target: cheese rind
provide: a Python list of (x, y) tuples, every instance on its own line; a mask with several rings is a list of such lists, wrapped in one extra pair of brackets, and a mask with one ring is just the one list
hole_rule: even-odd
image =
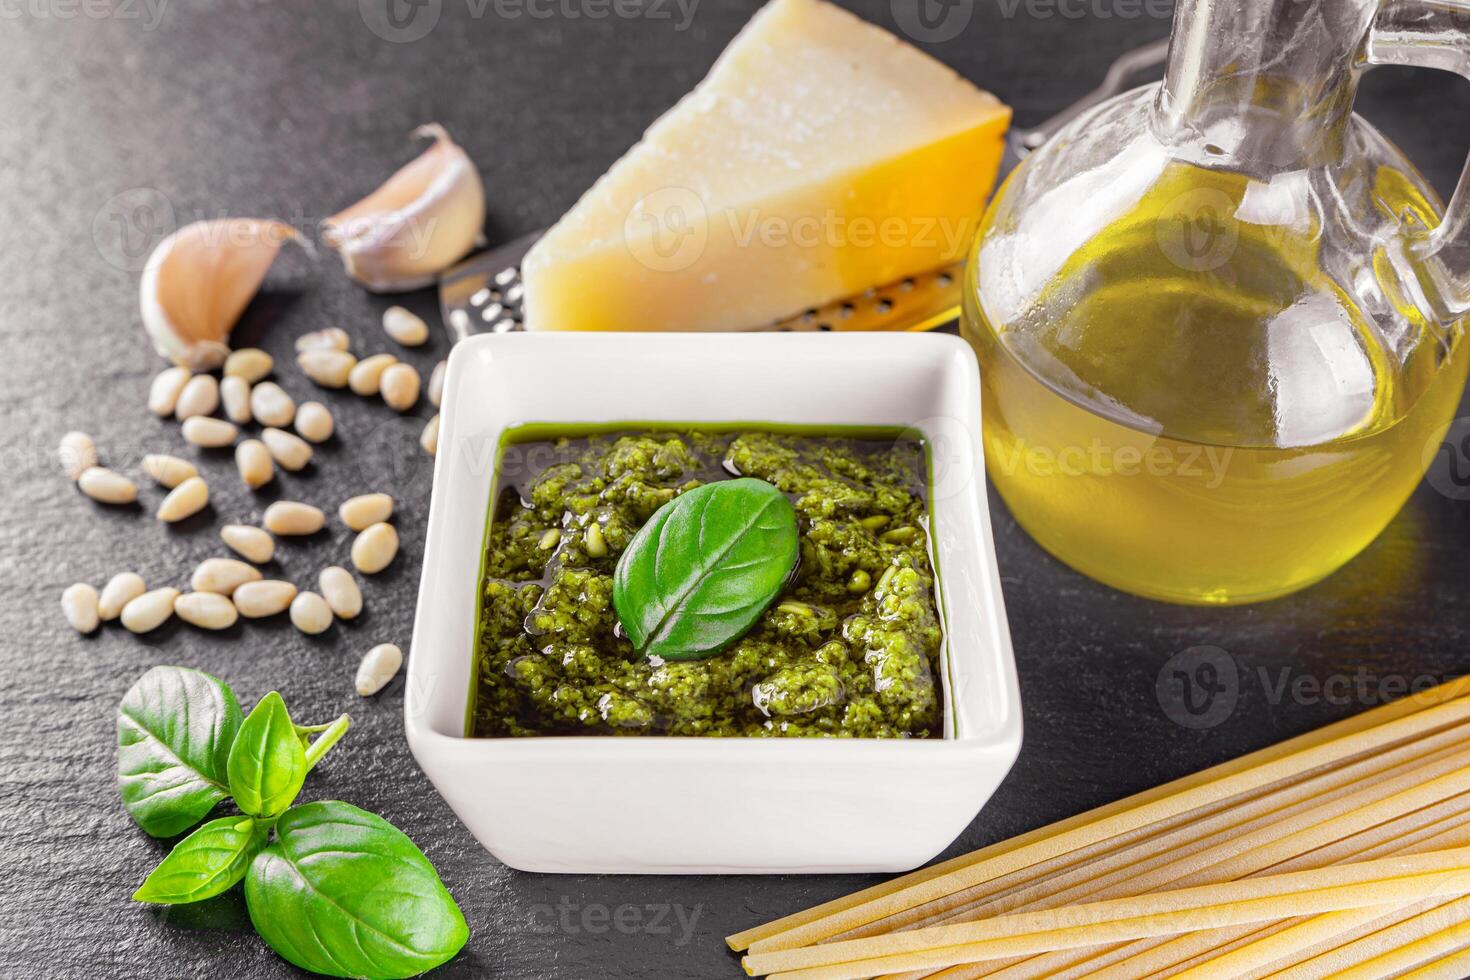
[(967, 249), (998, 170), (1011, 110), (925, 54), (823, 0), (773, 0), (737, 35), (703, 82), (649, 128), (643, 140), (619, 161), (529, 253), (522, 267), (529, 329), (724, 330), (755, 327), (844, 296), (954, 261)]

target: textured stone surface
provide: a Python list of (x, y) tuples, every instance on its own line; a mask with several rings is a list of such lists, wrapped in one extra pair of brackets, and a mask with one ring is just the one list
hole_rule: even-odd
[[(204, 215), (282, 216), (304, 229), (365, 192), (413, 154), (405, 134), (425, 120), (443, 121), (482, 166), (491, 194), (489, 235), (499, 241), (548, 223), (701, 74), (755, 4), (706, 0), (683, 31), (677, 4), (650, 5), (672, 18), (531, 17), (528, 11), (606, 9), (590, 3), (505, 5), (430, 0), (440, 20), (421, 41), (390, 44), (367, 28), (355, 0), (287, 4), (232, 0), (164, 3), (141, 0), (100, 19), (60, 0), (13, 5), (0, 24), (0, 159), (6, 163), (0, 186), (0, 329), (7, 361), (0, 390), (0, 457), (5, 461), (0, 542), (0, 925), (6, 976), (287, 976), (294, 972), (251, 935), (239, 896), (163, 915), (131, 904), (127, 896), (164, 850), (128, 823), (113, 787), (113, 714), (120, 695), (149, 665), (180, 662), (224, 676), (248, 702), (275, 687), (311, 722), (351, 710), (355, 728), (308, 784), (308, 798), (338, 797), (385, 814), (423, 846), (463, 905), (475, 938), (443, 975), (547, 978), (740, 976), (720, 936), (866, 884), (859, 877), (651, 878), (519, 875), (481, 851), (415, 769), (401, 732), (402, 680), (366, 703), (350, 690), (357, 656), (379, 641), (408, 642), (430, 473), (415, 441), (427, 404), (402, 421), (377, 402), (329, 392), (339, 431), (309, 471), (252, 496), (238, 483), (226, 453), (199, 453), (143, 408), (147, 382), (161, 366), (138, 329), (135, 271), (156, 228)], [(1470, 508), (1424, 486), (1381, 540), (1329, 582), (1291, 599), (1255, 608), (1215, 611), (1158, 606), (1105, 590), (1048, 559), (997, 506), (997, 538), (1026, 705), (1026, 743), (1014, 774), (951, 852), (973, 848), (1360, 710), (1365, 699), (1275, 694), (1281, 671), (1320, 680), (1364, 666), (1376, 677), (1438, 675), (1466, 669)], [(140, 640), (111, 625), (89, 639), (70, 633), (58, 605), (64, 586), (134, 568), (152, 585), (182, 584), (196, 561), (224, 552), (216, 531), (227, 520), (253, 522), (280, 493), (330, 507), (369, 488), (398, 495), (404, 549), (388, 572), (365, 582), (365, 615), (308, 639), (279, 617), (209, 636), (174, 623)], [(1016, 105), (1021, 123), (1037, 122), (1094, 84), (1114, 52), (1167, 31), (1166, 20), (1097, 15), (1150, 4), (1062, 4), (1082, 17), (1023, 2), (977, 5), (968, 31), (930, 50)], [(277, 355), (281, 383), (299, 400), (318, 395), (293, 366), (291, 339), (310, 328), (343, 325), (359, 353), (391, 349), (426, 373), (445, 352), (444, 340), (405, 354), (383, 337), (376, 318), (387, 303), (351, 286), (326, 254), (313, 263), (293, 249), (278, 265), (239, 332)], [(168, 529), (150, 516), (162, 492), (146, 486), (143, 509), (105, 509), (74, 492), (54, 460), (56, 440), (71, 427), (93, 433), (104, 461), (134, 474), (145, 451), (201, 458), (215, 494), (208, 512)], [(1427, 73), (1383, 72), (1368, 81), (1361, 104), (1446, 191), (1463, 160), (1470, 94), (1463, 83)], [(1210, 730), (1180, 728), (1159, 707), (1154, 683), (1170, 656), (1201, 643), (1228, 650), (1241, 669), (1238, 709)], [(346, 555), (350, 538), (335, 521), (320, 537), (281, 543), (278, 573), (303, 584)], [(891, 4), (869, 0), (851, 6), (891, 27)], [(418, 293), (406, 305), (429, 316), (433, 297)]]

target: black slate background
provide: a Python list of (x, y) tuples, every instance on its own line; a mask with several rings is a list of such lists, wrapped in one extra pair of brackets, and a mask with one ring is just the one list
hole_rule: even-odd
[[(507, 870), (478, 847), (416, 770), (401, 734), (402, 680), (369, 703), (350, 692), (356, 657), (376, 641), (408, 643), (430, 471), (415, 442), (427, 405), (400, 421), (378, 403), (328, 393), (340, 432), (310, 472), (253, 499), (237, 482), (227, 454), (204, 454), (216, 497), (209, 514), (165, 530), (150, 515), (161, 494), (145, 488), (143, 510), (102, 508), (76, 493), (54, 462), (58, 436), (74, 427), (94, 434), (106, 463), (135, 474), (142, 452), (196, 453), (143, 407), (147, 382), (161, 366), (138, 327), (136, 269), (159, 233), (200, 216), (280, 216), (305, 229), (367, 191), (414, 153), (405, 134), (430, 119), (443, 122), (479, 163), (491, 192), (489, 232), (497, 242), (551, 222), (666, 107), (698, 80), (756, 3), (703, 0), (687, 23), (676, 5), (644, 0), (641, 16), (607, 16), (597, 0), (430, 0), (401, 10), (434, 26), (417, 41), (384, 40), (380, 0), (287, 3), (264, 0), (27, 0), (0, 7), (0, 340), (0, 523), (0, 970), (17, 977), (281, 977), (294, 972), (252, 936), (237, 897), (163, 915), (129, 903), (130, 891), (165, 850), (129, 823), (113, 789), (113, 710), (122, 693), (149, 665), (180, 662), (224, 676), (247, 702), (278, 686), (298, 715), (316, 722), (350, 709), (355, 728), (308, 783), (306, 798), (342, 798), (385, 814), (423, 846), (463, 905), (475, 937), (442, 975), (545, 978), (739, 976), (720, 936), (866, 884), (860, 877), (666, 878), (525, 875)], [(1043, 555), (996, 506), (998, 545), (1025, 702), (1026, 742), (1017, 768), (951, 853), (997, 840), (1360, 710), (1397, 685), (1466, 670), (1470, 507), (1424, 485), (1378, 543), (1328, 582), (1289, 599), (1243, 609), (1207, 610), (1156, 605), (1098, 587)], [(135, 568), (153, 585), (182, 584), (196, 561), (222, 552), (215, 529), (227, 519), (252, 521), (278, 492), (329, 506), (370, 487), (400, 496), (404, 551), (390, 571), (367, 582), (367, 614), (312, 640), (282, 622), (253, 623), (213, 637), (174, 624), (140, 640), (113, 625), (86, 639), (69, 632), (57, 606), (64, 586)], [(1094, 84), (1113, 54), (1169, 30), (1147, 3), (976, 2), (968, 29), (929, 50), (1015, 106), (1020, 124), (1036, 123)], [(279, 377), (298, 398), (319, 397), (288, 356), (295, 335), (326, 324), (346, 327), (359, 353), (393, 349), (376, 324), (385, 301), (354, 288), (326, 254), (313, 262), (294, 250), (285, 255), (239, 330), (285, 362)], [(1359, 108), (1393, 136), (1444, 192), (1465, 156), (1470, 85), (1432, 72), (1380, 71), (1367, 81)], [(1176, 725), (1154, 690), (1171, 657), (1204, 644), (1233, 657), (1235, 710), (1207, 730)], [(346, 555), (347, 537), (338, 530), (281, 547), (280, 573), (303, 583)], [(847, 2), (866, 17), (892, 28), (900, 0)], [(446, 350), (439, 335), (406, 358), (426, 372)], [(407, 300), (426, 315), (434, 305), (426, 291)]]

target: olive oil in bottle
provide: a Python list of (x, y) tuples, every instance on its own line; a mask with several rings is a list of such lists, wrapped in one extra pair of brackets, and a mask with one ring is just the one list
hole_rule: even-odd
[[(1411, 494), (1460, 399), (1469, 361), (1458, 323), (1443, 331), (1415, 311), (1389, 252), (1375, 255), (1368, 295), (1395, 306), (1406, 327), (1395, 337), (1323, 268), (1322, 215), (1310, 206), (1319, 186), (1263, 194), (1258, 180), (1170, 160), (1100, 231), (1054, 260), (1038, 256), (1023, 270), (993, 266), (983, 228), (968, 273), (962, 331), (978, 353), (983, 377), (983, 433), (989, 475), (1017, 520), (1048, 551), (1080, 571), (1120, 589), (1164, 600), (1199, 603), (1250, 602), (1291, 592), (1329, 574), (1371, 542)], [(1437, 212), (1409, 179), (1380, 169), (1369, 196), (1384, 212), (1433, 226)], [(987, 226), (1006, 213), (1003, 200), (987, 217)], [(1026, 277), (1040, 284), (1026, 294)]]

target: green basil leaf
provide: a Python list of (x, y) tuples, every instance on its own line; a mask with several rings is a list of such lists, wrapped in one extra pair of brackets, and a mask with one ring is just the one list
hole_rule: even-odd
[(209, 821), (180, 842), (148, 877), (133, 896), (136, 901), (158, 904), (182, 904), (200, 901), (222, 894), (243, 878), (251, 861), (264, 845), (269, 835), (270, 823), (246, 817), (232, 816)]
[(404, 978), (418, 975), (453, 958), (470, 936), (463, 915), (428, 860), (406, 835), (378, 816), (340, 801), (310, 803), (288, 810), (277, 823), (277, 840), (260, 852), (248, 870), (245, 883), (247, 905), (255, 929), (278, 954), (296, 966), (320, 974), (341, 977)]
[(307, 772), (304, 747), (280, 695), (273, 691), (266, 695), (244, 721), (228, 757), (228, 784), (241, 810), (250, 815), (265, 818), (276, 817), (288, 808), (302, 788)]
[(751, 477), (708, 484), (682, 494), (659, 509), (636, 534), (620, 558), (615, 572), (613, 598), (618, 620), (638, 651), (670, 660), (692, 660), (710, 656), (744, 634), (785, 585), (799, 556), (795, 510), (783, 494), (766, 482)]
[(132, 819), (151, 836), (168, 837), (181, 833), (201, 820), (215, 805), (229, 795), (227, 768), (228, 755), (242, 722), (241, 711), (232, 691), (223, 681), (198, 671), (176, 666), (158, 666), (148, 671), (125, 695), (118, 710), (118, 780), (123, 802)]

